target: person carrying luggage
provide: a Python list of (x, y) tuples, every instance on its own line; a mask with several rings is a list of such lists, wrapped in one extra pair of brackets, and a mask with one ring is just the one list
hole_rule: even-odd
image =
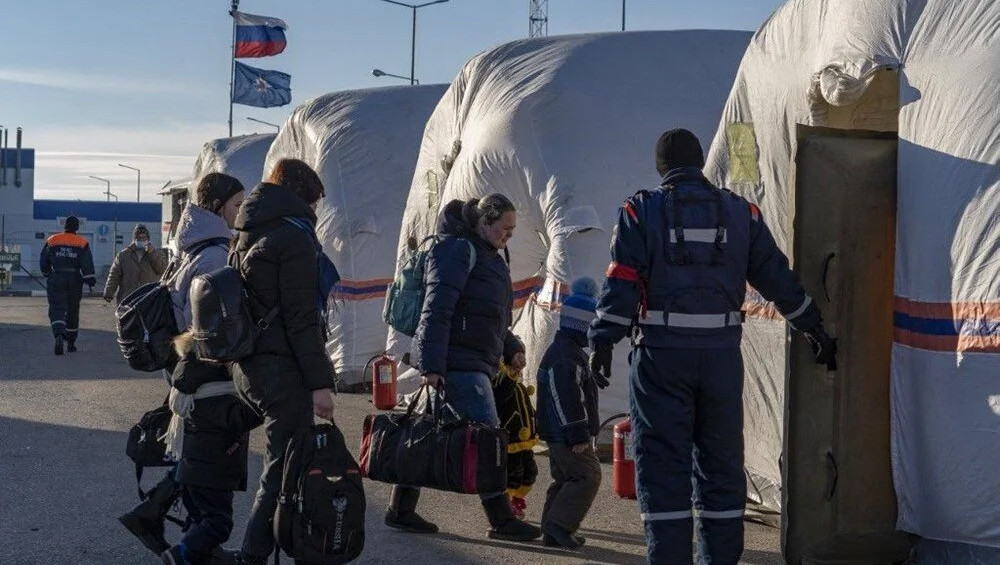
[[(171, 376), (170, 404), (183, 424), (174, 427), (181, 436), (182, 447), (173, 446), (178, 463), (150, 492), (146, 500), (118, 519), (145, 545), (169, 564), (210, 563), (210, 557), (229, 536), (232, 529), (232, 491), (246, 489), (247, 432), (260, 423), (256, 413), (238, 399), (227, 367), (198, 361), (190, 347), (190, 341), (183, 334), (177, 341), (180, 361), (168, 370)], [(168, 285), (177, 326), (183, 332), (191, 326), (192, 312), (188, 297), (191, 282), (196, 276), (214, 271), (226, 265), (233, 224), (244, 195), (244, 188), (236, 178), (220, 173), (210, 173), (202, 178), (196, 188), (194, 201), (184, 209), (178, 222), (176, 245), (178, 252)], [(192, 522), (180, 543), (171, 547), (164, 538), (164, 520), (178, 497), (182, 500)]]
[[(513, 289), (508, 265), (499, 252), (505, 248), (516, 226), (516, 211), (512, 202), (501, 194), (491, 194), (483, 198), (467, 201), (453, 200), (442, 209), (437, 230), (439, 238), (428, 255), (425, 273), (425, 295), (422, 312), (411, 349), (411, 364), (422, 373), (422, 383), (443, 390), (445, 400), (468, 420), (495, 427), (500, 425), (490, 380), (497, 372), (502, 359), (512, 359), (515, 372), (523, 369), (523, 347), (511, 331), (513, 303)], [(480, 493), (482, 505), (490, 525), (487, 537), (515, 541), (529, 541), (542, 536), (539, 529), (516, 518), (503, 490), (493, 493)], [(435, 533), (439, 528), (415, 512), (420, 489), (398, 484), (393, 489), (384, 524), (411, 533)], [(469, 242), (474, 246), (475, 254), (470, 251)]]
[(233, 374), (238, 394), (264, 418), (267, 442), (262, 476), (237, 559), (246, 565), (264, 565), (275, 546), (273, 523), (281, 487), (285, 454), (289, 442), (312, 426), (314, 415), (326, 420), (332, 420), (334, 408), (331, 391), (334, 387), (335, 371), (326, 349), (326, 302), (334, 283), (327, 279), (332, 263), (317, 249), (315, 209), (324, 195), (324, 188), (317, 174), (303, 161), (284, 158), (276, 164), (267, 182), (261, 183), (246, 198), (236, 219), (237, 234), (233, 255), (233, 265), (240, 273), (249, 297), (250, 312), (255, 320), (264, 321), (273, 310), (277, 312), (268, 323), (262, 324), (251, 355), (233, 364)]

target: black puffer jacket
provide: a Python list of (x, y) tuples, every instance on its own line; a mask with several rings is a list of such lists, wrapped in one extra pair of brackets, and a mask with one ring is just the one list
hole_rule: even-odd
[(283, 218), (298, 217), (315, 224), (316, 216), (308, 205), (290, 189), (263, 182), (244, 201), (236, 221), (236, 227), (239, 231), (235, 246), (235, 255), (250, 294), (253, 313), (258, 319), (263, 319), (274, 306), (280, 308), (277, 317), (257, 338), (253, 355), (239, 362), (239, 369), (252, 381), (275, 376), (261, 374), (277, 369), (283, 378), (295, 376), (305, 389), (314, 390), (334, 387), (335, 370), (325, 350), (325, 328), (319, 302), (319, 264), (313, 238), (302, 229)]
[[(508, 265), (494, 247), (479, 236), (465, 220), (462, 212), (463, 202), (456, 200), (446, 205), (439, 220), (438, 235), (442, 236), (428, 255), (425, 273), (426, 293), (420, 322), (414, 337), (412, 352), (413, 365), (424, 374), (431, 373), (444, 374), (448, 371), (478, 371), (494, 377), (503, 358), (509, 360), (524, 347), (509, 329), (512, 322), (513, 289)], [(469, 241), (476, 247), (476, 264), (469, 270), (471, 255)]]
[[(262, 419), (257, 412), (234, 395), (196, 399), (192, 413), (185, 419), (183, 455), (177, 466), (176, 479), (180, 484), (234, 491), (244, 491), (247, 487), (247, 464), (249, 437), (248, 432), (262, 423)], [(173, 374), (173, 387), (186, 394), (194, 394), (201, 385), (211, 382), (232, 380), (227, 367), (198, 361), (193, 351), (180, 360)]]

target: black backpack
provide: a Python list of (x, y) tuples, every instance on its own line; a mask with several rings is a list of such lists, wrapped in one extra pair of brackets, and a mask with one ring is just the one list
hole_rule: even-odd
[(173, 304), (169, 288), (162, 280), (141, 286), (126, 297), (118, 306), (115, 313), (117, 324), (118, 343), (121, 351), (129, 366), (135, 370), (149, 372), (157, 371), (170, 366), (178, 360), (171, 341), (179, 333), (173, 310)]
[(173, 346), (173, 340), (179, 333), (169, 286), (182, 263), (181, 257), (193, 257), (209, 246), (222, 244), (229, 241), (223, 238), (214, 238), (195, 245), (183, 256), (175, 257), (158, 282), (149, 283), (140, 287), (127, 296), (118, 306), (115, 313), (117, 325), (118, 343), (124, 357), (132, 369), (147, 372), (156, 371), (173, 366), (178, 358)]
[(268, 328), (279, 312), (278, 306), (274, 306), (263, 319), (255, 320), (250, 307), (250, 296), (238, 269), (232, 265), (234, 255), (230, 255), (230, 265), (193, 279), (189, 293), (192, 315), (191, 334), (195, 344), (195, 349), (200, 360), (219, 363), (234, 362), (253, 354), (256, 337)]
[(319, 424), (298, 435), (289, 442), (285, 455), (282, 484), (278, 505), (274, 519), (274, 532), (278, 547), (295, 560), (314, 565), (337, 565), (350, 562), (361, 555), (365, 540), (364, 530), (366, 502), (359, 466), (347, 447), (343, 435), (334, 424)]

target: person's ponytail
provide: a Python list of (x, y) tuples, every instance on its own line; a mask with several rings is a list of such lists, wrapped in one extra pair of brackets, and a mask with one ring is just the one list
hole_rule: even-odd
[(517, 212), (514, 204), (505, 196), (499, 193), (492, 193), (480, 200), (476, 199), (469, 201), (469, 204), (473, 205), (475, 209), (475, 217), (476, 223), (472, 225), (478, 225), (481, 219), (487, 226), (494, 224), (507, 212)]

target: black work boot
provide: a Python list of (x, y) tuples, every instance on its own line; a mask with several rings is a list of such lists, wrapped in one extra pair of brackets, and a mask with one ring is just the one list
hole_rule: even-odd
[(63, 355), (64, 351), (64, 338), (61, 336), (55, 336), (54, 355)]
[(67, 352), (72, 353), (77, 352), (77, 348), (75, 344), (75, 339), (69, 339), (71, 340), (67, 340)]
[(569, 549), (577, 549), (584, 545), (586, 539), (582, 536), (576, 535), (553, 523), (552, 522), (542, 523), (541, 528), (543, 532), (543, 544), (550, 547), (561, 547)]
[(542, 535), (542, 531), (537, 527), (526, 523), (514, 517), (510, 504), (505, 496), (499, 496), (481, 502), (491, 527), (488, 533), (488, 538), (510, 541), (530, 541), (536, 539)]
[(149, 492), (147, 498), (130, 512), (119, 517), (119, 521), (146, 547), (157, 555), (161, 555), (170, 548), (164, 537), (164, 520), (171, 507), (180, 495), (180, 486), (168, 475)]
[(389, 506), (383, 522), (389, 527), (410, 533), (426, 534), (439, 532), (438, 526), (422, 518), (415, 510), (419, 498), (420, 490), (410, 487), (397, 486), (393, 487)]

